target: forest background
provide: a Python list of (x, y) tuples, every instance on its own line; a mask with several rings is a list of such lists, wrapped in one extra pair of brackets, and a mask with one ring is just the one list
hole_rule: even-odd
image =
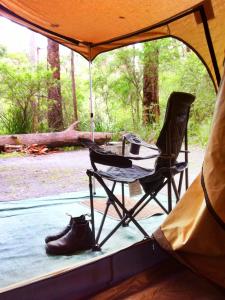
[[(134, 132), (148, 141), (154, 141), (157, 136), (162, 125), (168, 98), (172, 91), (181, 91), (188, 92), (197, 96), (191, 111), (189, 123), (189, 136), (192, 144), (203, 145), (207, 143), (215, 101), (215, 92), (214, 87), (205, 67), (195, 53), (180, 41), (172, 38), (167, 38), (130, 46), (99, 55), (92, 64), (93, 92), (95, 131), (113, 132), (115, 141), (124, 132)], [(79, 130), (90, 131), (89, 91), (88, 64), (84, 64), (82, 72), (76, 73), (76, 60), (73, 53), (59, 56), (58, 45), (48, 42), (48, 59), (39, 59), (34, 62), (30, 57), (23, 53), (8, 53), (4, 46), (0, 46), (0, 134), (12, 134), (55, 131), (65, 129), (76, 120), (80, 119)], [(58, 61), (51, 60), (51, 55), (58, 57)], [(54, 113), (51, 117), (51, 111), (58, 111), (58, 116)]]

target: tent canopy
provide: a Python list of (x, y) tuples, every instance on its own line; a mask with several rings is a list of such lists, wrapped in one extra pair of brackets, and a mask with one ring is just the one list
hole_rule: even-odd
[[(44, 35), (74, 50), (82, 55), (88, 60), (92, 60), (99, 54), (114, 49), (134, 43), (170, 36), (178, 38), (194, 49), (205, 64), (216, 85), (218, 84), (222, 72), (225, 44), (225, 40), (217, 39), (225, 29), (225, 23), (221, 22), (225, 19), (225, 4), (223, 0), (207, 0), (203, 1), (197, 0), (185, 0), (181, 1), (161, 0), (144, 0), (140, 2), (139, 0), (95, 0), (88, 1), (72, 0), (50, 0), (46, 1), (38, 0), (2, 0), (0, 6), (0, 15), (1, 15)], [(209, 49), (205, 34), (207, 30), (204, 23), (204, 16), (206, 24), (209, 26), (212, 44), (215, 50), (215, 56), (213, 59), (213, 49)]]

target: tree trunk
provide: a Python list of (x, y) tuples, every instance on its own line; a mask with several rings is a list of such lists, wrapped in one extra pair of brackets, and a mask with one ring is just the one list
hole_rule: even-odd
[[(27, 146), (32, 144), (45, 145), (50, 148), (59, 147), (80, 145), (80, 138), (88, 139), (92, 139), (92, 132), (81, 132), (76, 130), (76, 125), (77, 127), (78, 122), (76, 122), (71, 125), (65, 130), (60, 132), (40, 133), (29, 134), (7, 135), (0, 135), (0, 150), (3, 150), (5, 145), (27, 145)], [(94, 137), (96, 143), (101, 144), (108, 141), (112, 139), (112, 134), (103, 132), (95, 132)]]
[(76, 122), (78, 119), (78, 114), (77, 103), (76, 90), (75, 75), (74, 58), (74, 53), (72, 49), (71, 52), (71, 73), (72, 89), (73, 106), (74, 110), (74, 118)]
[[(34, 32), (30, 31), (29, 46), (29, 52), (28, 56), (31, 64), (33, 68), (37, 68), (37, 48), (36, 37)], [(38, 99), (34, 96), (32, 100), (32, 132), (34, 132), (38, 131)]]
[(48, 38), (47, 56), (47, 60), (50, 67), (53, 72), (53, 77), (56, 81), (54, 84), (48, 87), (48, 97), (49, 101), (48, 108), (48, 125), (51, 130), (58, 131), (63, 129), (63, 123), (62, 102), (61, 90), (60, 81), (60, 69), (59, 48), (59, 44), (49, 39)]
[(154, 41), (149, 44), (145, 45), (144, 53), (145, 57), (144, 58), (143, 91), (143, 124), (145, 125), (154, 123), (158, 121), (160, 113), (159, 104), (159, 99), (158, 76), (158, 60), (159, 50), (157, 45)]
[(38, 131), (38, 127), (39, 123), (38, 116), (39, 112), (38, 111), (38, 99), (34, 98), (32, 101), (32, 111), (33, 109), (32, 114), (32, 132), (36, 132)]
[(133, 71), (132, 70), (133, 76), (133, 84), (135, 88), (135, 92), (136, 96), (135, 95), (136, 112), (136, 124), (138, 124), (140, 120), (140, 101), (141, 97), (140, 81), (137, 75), (136, 70), (136, 48), (135, 44), (132, 46), (133, 50), (133, 55), (132, 59)]

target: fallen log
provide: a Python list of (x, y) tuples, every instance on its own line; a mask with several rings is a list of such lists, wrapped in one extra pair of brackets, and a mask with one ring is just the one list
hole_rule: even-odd
[[(93, 133), (89, 132), (76, 131), (76, 127), (79, 122), (77, 121), (71, 125), (65, 130), (60, 132), (40, 133), (23, 134), (5, 135), (0, 135), (0, 150), (3, 150), (5, 145), (29, 145), (34, 144), (41, 145), (45, 145), (50, 148), (81, 145), (78, 139), (91, 139)], [(102, 132), (94, 132), (94, 139), (96, 143), (101, 144), (111, 140), (113, 134)]]

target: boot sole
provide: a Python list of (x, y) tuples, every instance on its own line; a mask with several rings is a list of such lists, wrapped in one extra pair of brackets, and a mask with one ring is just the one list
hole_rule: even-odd
[(93, 245), (91, 245), (89, 246), (81, 247), (72, 251), (58, 251), (58, 252), (53, 249), (48, 249), (47, 245), (46, 247), (46, 253), (50, 255), (71, 255), (76, 253), (77, 252), (84, 251), (92, 249)]

